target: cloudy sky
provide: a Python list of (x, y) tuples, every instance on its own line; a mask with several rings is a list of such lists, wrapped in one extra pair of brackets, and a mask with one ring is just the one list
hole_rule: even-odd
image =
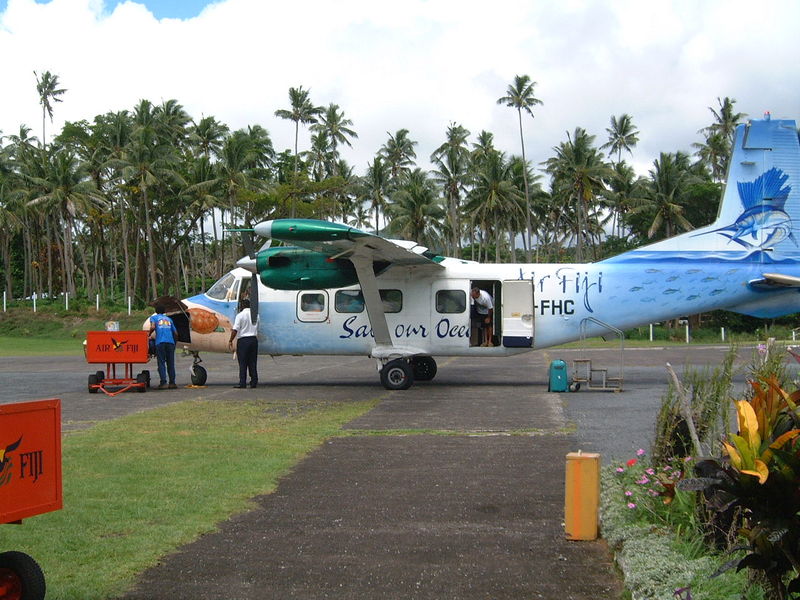
[[(234, 129), (256, 123), (266, 127), (278, 152), (293, 146), (293, 123), (275, 118), (274, 110), (289, 107), (288, 88), (304, 86), (316, 105), (339, 104), (360, 137), (342, 153), (360, 175), (391, 132), (409, 128), (421, 166), (428, 167), (428, 155), (443, 142), (448, 123), (459, 123), (476, 135), (482, 130), (493, 131), (498, 149), (519, 154), (516, 112), (497, 103), (516, 74), (528, 74), (536, 83), (536, 94), (543, 102), (524, 123), (527, 157), (538, 163), (578, 125), (605, 143), (610, 116), (631, 113), (641, 136), (632, 161), (643, 175), (660, 151), (690, 150), (699, 129), (710, 123), (718, 97), (735, 97), (737, 110), (758, 118), (768, 109), (774, 117), (800, 118), (800, 1), (693, 0), (652, 2), (640, 0), (495, 0), (487, 3), (470, 0), (305, 0), (301, 2), (266, 0), (38, 0), (0, 0), (0, 132), (15, 134), (24, 123), (41, 137), (41, 115), (34, 72), (51, 71), (66, 89), (47, 134), (60, 129), (65, 120), (92, 120), (97, 114), (131, 108), (140, 100), (178, 100), (195, 120), (211, 114)], [(301, 150), (308, 147), (308, 135), (301, 135)]]

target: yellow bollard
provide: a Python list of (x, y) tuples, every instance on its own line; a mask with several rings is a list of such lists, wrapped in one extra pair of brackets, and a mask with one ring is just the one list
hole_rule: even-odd
[(565, 531), (567, 539), (574, 540), (595, 540), (598, 536), (598, 513), (600, 489), (599, 477), (600, 473), (600, 453), (583, 453), (579, 451), (566, 454), (565, 519)]

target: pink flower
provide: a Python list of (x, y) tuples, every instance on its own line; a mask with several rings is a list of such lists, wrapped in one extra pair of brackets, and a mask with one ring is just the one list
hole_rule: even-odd
[(628, 490), (629, 491), (625, 491), (624, 494), (627, 497), (629, 497), (633, 495), (633, 492)]
[(640, 457), (644, 455), (645, 454), (645, 450), (640, 448), (640, 449), (637, 450), (636, 455)]
[(655, 472), (653, 468), (649, 468), (644, 472), (651, 476), (655, 475)]
[(629, 509), (633, 509), (636, 508), (636, 504), (631, 502), (630, 501), (627, 505), (627, 506)]
[(622, 467), (617, 467), (615, 472), (622, 473), (624, 472), (624, 468)]
[(650, 482), (649, 478), (643, 475), (640, 479), (635, 482), (640, 485), (644, 485)]

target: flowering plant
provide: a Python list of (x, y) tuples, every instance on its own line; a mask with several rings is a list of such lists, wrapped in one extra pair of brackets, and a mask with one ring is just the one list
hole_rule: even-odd
[(622, 484), (625, 505), (632, 510), (647, 511), (657, 514), (664, 513), (664, 507), (671, 505), (676, 495), (676, 485), (684, 476), (688, 462), (692, 459), (683, 459), (673, 458), (661, 466), (653, 466), (644, 458), (646, 452), (641, 448), (637, 452), (637, 458), (632, 458), (614, 469)]

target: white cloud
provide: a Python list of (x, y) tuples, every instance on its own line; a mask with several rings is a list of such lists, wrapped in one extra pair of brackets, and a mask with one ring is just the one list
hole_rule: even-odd
[(30, 0), (10, 0), (0, 19), (0, 55), (3, 59), (3, 91), (0, 95), (0, 131), (14, 134), (23, 122), (41, 136), (41, 114), (32, 71), (50, 70), (67, 90), (47, 132), (58, 130), (65, 120), (89, 120), (103, 112), (132, 108), (142, 97), (157, 102), (175, 97), (195, 119), (211, 114), (235, 128), (257, 123), (269, 129), (278, 151), (293, 146), (293, 124), (273, 117), (276, 109), (288, 107), (288, 87), (303, 85), (317, 104), (338, 103), (360, 136), (344, 154), (360, 174), (390, 133), (405, 126), (419, 143), (416, 151), (423, 167), (433, 149), (441, 143), (449, 122), (457, 121), (475, 134), (484, 129), (494, 132), (497, 146), (509, 153), (520, 152), (516, 114), (496, 102), (516, 74), (528, 74), (537, 84), (536, 93), (544, 102), (524, 124), (528, 157), (536, 163), (546, 159), (568, 130), (583, 126), (603, 144), (610, 116), (628, 112), (642, 133), (633, 159), (641, 171), (662, 151), (690, 150), (700, 128), (708, 124), (717, 97), (734, 96), (739, 110), (758, 117), (767, 108), (777, 117), (797, 118), (800, 112), (796, 83), (800, 78), (794, 25), (800, 16), (800, 4), (792, 0), (760, 3), (721, 0), (660, 2), (580, 0), (559, 3), (501, 0), (491, 3), (448, 0), (412, 0), (393, 2), (308, 0), (302, 3), (252, 0), (224, 0), (208, 6), (194, 19), (156, 19), (142, 4), (129, 0), (108, 11), (100, 0), (53, 0), (46, 5)]

